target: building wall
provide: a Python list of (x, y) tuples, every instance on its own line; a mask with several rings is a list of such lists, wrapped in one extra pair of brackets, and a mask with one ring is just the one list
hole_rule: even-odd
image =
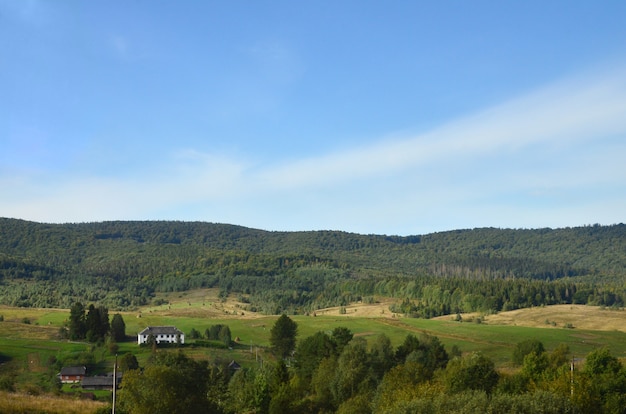
[(76, 383), (82, 381), (83, 377), (84, 376), (68, 375), (61, 375), (60, 377), (62, 383)]
[[(157, 344), (163, 342), (172, 343), (176, 343), (177, 341), (177, 335), (158, 335), (155, 337)], [(138, 344), (142, 344), (147, 342), (148, 338), (148, 335), (138, 335)], [(184, 345), (184, 334), (180, 334), (180, 343)]]

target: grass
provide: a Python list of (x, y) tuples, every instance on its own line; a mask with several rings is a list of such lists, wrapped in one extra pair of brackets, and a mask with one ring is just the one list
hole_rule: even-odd
[(63, 395), (68, 397), (72, 397), (76, 399), (81, 398), (81, 395), (86, 393), (93, 394), (98, 401), (103, 401), (107, 402), (112, 400), (112, 391), (108, 390), (83, 390), (80, 386), (80, 384), (69, 384), (65, 383), (67, 384), (63, 384), (61, 391)]
[(16, 308), (5, 306), (0, 306), (0, 315), (3, 317), (5, 322), (22, 322), (26, 317), (32, 325), (52, 325), (61, 326), (64, 320), (68, 319), (69, 314), (69, 310), (57, 309), (23, 308)]
[[(340, 326), (348, 327), (356, 336), (370, 338), (381, 333), (387, 335), (395, 346), (399, 345), (408, 333), (418, 334), (425, 332), (436, 336), (448, 347), (455, 345), (463, 351), (481, 351), (499, 365), (507, 364), (515, 345), (525, 339), (535, 338), (543, 342), (549, 351), (561, 343), (567, 344), (574, 355), (585, 355), (593, 349), (605, 346), (617, 357), (626, 357), (626, 333), (614, 330), (579, 329), (578, 326), (601, 326), (600, 321), (609, 318), (626, 318), (626, 312), (614, 312), (592, 307), (574, 307), (568, 306), (516, 311), (514, 320), (531, 326), (516, 326), (507, 321), (507, 313), (487, 317), (487, 324), (453, 322), (450, 317), (431, 320), (391, 317), (389, 312), (383, 314), (384, 308), (367, 311), (366, 307), (350, 306), (347, 315), (341, 315), (333, 309), (318, 312), (319, 316), (290, 316), (298, 323), (300, 339), (321, 331), (329, 331)], [(251, 314), (234, 316), (237, 303), (233, 301), (220, 302), (211, 289), (180, 294), (169, 300), (171, 304), (145, 308), (139, 311), (122, 313), (128, 335), (132, 336), (148, 325), (174, 325), (187, 334), (193, 327), (202, 333), (212, 324), (229, 324), (233, 338), (239, 338), (239, 346), (232, 350), (219, 350), (211, 348), (192, 349), (186, 346), (185, 351), (198, 358), (215, 357), (247, 361), (252, 348), (269, 346), (270, 331), (277, 317)], [(0, 306), (0, 313), (5, 319), (0, 324), (0, 353), (25, 360), (29, 352), (39, 352), (43, 358), (68, 347), (75, 351), (89, 346), (53, 340), (58, 336), (58, 330), (69, 314), (69, 310), (10, 308)], [(119, 344), (119, 355), (129, 351), (137, 355), (140, 363), (149, 356), (149, 350), (139, 348), (134, 341)], [(544, 323), (548, 314), (550, 320), (570, 321), (576, 310), (576, 329), (566, 329), (561, 322), (555, 326)], [(618, 319), (608, 326), (615, 326), (626, 319)], [(29, 318), (30, 324), (22, 323), (23, 318)], [(107, 356), (108, 363), (112, 366), (112, 356)]]
[(464, 351), (481, 351), (498, 365), (505, 365), (510, 361), (513, 349), (520, 342), (526, 339), (533, 338), (537, 339), (543, 343), (547, 350), (552, 350), (561, 343), (568, 345), (573, 355), (583, 356), (595, 349), (602, 347), (608, 347), (614, 356), (621, 357), (626, 357), (626, 333), (617, 331), (603, 331), (555, 328), (541, 328), (517, 326), (479, 324), (469, 323), (462, 323), (438, 320), (408, 319), (403, 319), (398, 323), (419, 331), (424, 331), (436, 336), (447, 346), (456, 345)]
[[(369, 308), (365, 306), (348, 306), (348, 315), (341, 315), (334, 309), (318, 311), (318, 316), (291, 316), (299, 325), (299, 338), (307, 337), (319, 331), (329, 331), (340, 326), (348, 327), (356, 336), (368, 338), (381, 333), (386, 334), (397, 347), (408, 333), (418, 334), (425, 332), (438, 337), (448, 347), (455, 345), (464, 351), (482, 351), (499, 365), (506, 364), (515, 345), (524, 339), (535, 338), (543, 342), (548, 351), (563, 342), (577, 355), (584, 355), (596, 348), (606, 346), (618, 357), (626, 357), (626, 333), (614, 330), (579, 329), (578, 326), (602, 326), (599, 322), (614, 318), (610, 326), (617, 326), (626, 320), (626, 312), (612, 312), (598, 308), (565, 306), (515, 311), (513, 318), (504, 313), (487, 317), (487, 324), (452, 322), (450, 317), (431, 320), (391, 317), (390, 312), (384, 312), (384, 306)], [(198, 358), (209, 356), (246, 360), (250, 348), (269, 346), (270, 330), (278, 316), (235, 315), (238, 304), (231, 300), (221, 303), (213, 290), (198, 290), (168, 298), (168, 304), (154, 307), (147, 307), (135, 312), (123, 312), (127, 333), (130, 337), (149, 325), (174, 325), (188, 334), (193, 327), (201, 333), (211, 325), (228, 324), (233, 338), (239, 338), (239, 347), (233, 350), (199, 349), (185, 349)], [(43, 358), (67, 348), (74, 352), (89, 345), (57, 341), (59, 327), (66, 322), (69, 310), (0, 307), (5, 322), (0, 322), (0, 353), (24, 360), (29, 353), (36, 352)], [(135, 342), (119, 343), (119, 354), (132, 351), (142, 363), (149, 354), (149, 350), (140, 349)], [(576, 329), (565, 329), (561, 322), (571, 320), (576, 311)], [(547, 319), (560, 321), (557, 325), (544, 323)], [(512, 324), (511, 320), (529, 325), (520, 327)], [(106, 356), (111, 364), (113, 356)], [(24, 318), (28, 318), (30, 324), (24, 323)]]
[[(614, 356), (626, 358), (626, 332), (610, 328), (625, 325), (626, 312), (589, 307), (547, 307), (543, 309), (517, 310), (512, 316), (507, 313), (487, 316), (486, 323), (453, 322), (451, 316), (429, 320), (405, 318), (384, 311), (386, 304), (370, 308), (351, 305), (343, 316), (337, 309), (322, 310), (315, 316), (289, 316), (298, 323), (299, 340), (321, 331), (331, 332), (335, 327), (348, 327), (356, 336), (370, 339), (382, 333), (388, 336), (394, 346), (398, 346), (409, 333), (417, 335), (427, 333), (438, 337), (448, 350), (454, 345), (464, 352), (481, 351), (502, 369), (510, 369), (512, 352), (517, 343), (530, 338), (539, 339), (549, 352), (561, 343), (568, 345), (574, 356), (583, 357), (596, 348), (607, 347)], [(152, 325), (173, 325), (187, 333), (193, 328), (203, 333), (210, 325), (227, 324), (230, 328), (233, 339), (240, 339), (231, 349), (193, 347), (193, 341), (188, 340), (182, 350), (192, 358), (211, 360), (236, 361), (246, 368), (257, 365), (257, 357), (265, 360), (274, 358), (268, 350), (271, 329), (278, 316), (246, 315), (237, 314), (237, 302), (220, 302), (204, 291), (180, 296), (166, 305), (123, 313), (127, 335), (131, 338), (144, 327)], [(12, 308), (0, 307), (0, 314), (5, 319), (0, 324), (0, 359), (5, 362), (4, 367), (18, 367), (20, 380), (25, 386), (17, 386), (18, 390), (29, 391), (28, 383), (35, 384), (50, 376), (49, 361), (93, 350), (97, 363), (92, 373), (111, 372), (114, 358), (105, 347), (95, 349), (91, 344), (58, 340), (59, 327), (63, 326), (69, 315), (69, 310)], [(0, 393), (0, 412), (31, 413), (88, 413), (96, 410), (105, 403), (44, 395), (33, 397), (18, 393)], [(153, 350), (138, 346), (134, 339), (119, 344), (118, 355), (130, 352), (136, 356), (141, 366), (145, 365)], [(575, 319), (574, 329), (564, 329), (565, 322)], [(581, 329), (590, 326), (604, 327), (606, 329)], [(110, 393), (106, 392), (100, 397), (107, 399)], [(559, 322), (550, 325), (546, 320)]]
[(8, 338), (0, 336), (0, 353), (12, 359), (22, 360), (26, 363), (28, 355), (38, 355), (38, 359), (42, 361), (46, 360), (51, 356), (56, 356), (62, 352), (68, 353), (87, 351), (91, 348), (91, 345), (80, 343), (73, 343), (65, 341), (43, 340)]
[(85, 414), (94, 413), (99, 409), (106, 406), (108, 404), (98, 401), (82, 400), (71, 397), (44, 395), (36, 396), (18, 393), (8, 393), (0, 390), (0, 413), (27, 414), (37, 414), (41, 413), (52, 414)]

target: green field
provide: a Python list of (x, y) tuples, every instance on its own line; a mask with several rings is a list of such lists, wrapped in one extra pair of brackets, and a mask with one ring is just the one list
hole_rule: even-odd
[[(437, 336), (448, 349), (456, 345), (462, 352), (477, 351), (483, 352), (499, 366), (508, 366), (515, 344), (529, 338), (537, 338), (550, 350), (563, 343), (568, 345), (574, 356), (582, 356), (599, 347), (608, 347), (614, 356), (626, 358), (626, 333), (615, 331), (600, 331), (549, 327), (545, 328), (480, 324), (476, 323), (404, 318), (376, 318), (324, 316), (291, 316), (298, 324), (300, 340), (319, 331), (329, 331), (340, 326), (349, 328), (354, 334), (367, 339), (382, 333), (388, 336), (396, 347), (408, 333), (419, 335), (423, 333)], [(118, 353), (133, 352), (141, 361), (148, 356), (150, 351), (140, 347), (130, 338), (147, 325), (173, 325), (187, 333), (193, 328), (202, 332), (211, 325), (226, 324), (230, 327), (233, 339), (239, 339), (234, 349), (192, 348), (193, 341), (188, 340), (184, 350), (199, 358), (210, 358), (235, 359), (246, 364), (253, 363), (259, 355), (270, 357), (265, 348), (269, 346), (270, 330), (277, 316), (254, 318), (236, 318), (230, 317), (221, 319), (170, 315), (166, 316), (152, 312), (142, 314), (140, 318), (135, 314), (124, 314), (129, 342), (121, 343)], [(46, 309), (28, 309), (0, 308), (0, 315), (4, 315), (4, 322), (0, 322), (0, 353), (10, 358), (24, 361), (35, 356), (42, 361), (62, 353), (75, 353), (92, 349), (92, 345), (53, 339), (70, 312)], [(100, 356), (111, 364), (113, 357), (102, 350)], [(25, 317), (29, 318), (30, 324), (19, 322)]]
[[(273, 361), (274, 357), (269, 349), (270, 332), (278, 316), (238, 315), (224, 312), (224, 317), (208, 317), (204, 305), (186, 302), (186, 306), (169, 306), (165, 308), (147, 308), (140, 311), (123, 313), (128, 341), (118, 343), (116, 348), (111, 348), (106, 344), (99, 346), (84, 342), (73, 342), (60, 338), (60, 329), (68, 320), (69, 310), (16, 308), (0, 307), (0, 384), (4, 387), (0, 392), (12, 391), (16, 397), (38, 395), (42, 398), (28, 398), (32, 412), (48, 412), (51, 402), (45, 399), (55, 395), (56, 412), (71, 412), (69, 407), (85, 392), (78, 384), (64, 385), (60, 393), (54, 384), (56, 375), (61, 366), (84, 365), (88, 367), (88, 375), (112, 372), (116, 353), (120, 358), (131, 352), (137, 359), (140, 366), (146, 366), (153, 351), (150, 347), (136, 345), (136, 333), (150, 325), (174, 325), (187, 334), (194, 328), (202, 333), (212, 325), (225, 324), (229, 326), (234, 343), (229, 349), (222, 345), (215, 347), (205, 340), (206, 347), (188, 338), (183, 346), (171, 345), (158, 348), (183, 352), (193, 359), (228, 362), (234, 360), (244, 367), (257, 367), (260, 361)], [(351, 305), (349, 315), (340, 315), (336, 309), (327, 309), (315, 316), (290, 316), (298, 325), (298, 339), (303, 339), (320, 331), (329, 332), (338, 327), (347, 327), (357, 336), (369, 341), (381, 334), (388, 336), (394, 346), (400, 345), (408, 334), (436, 336), (449, 352), (453, 347), (465, 353), (479, 351), (492, 360), (500, 371), (510, 375), (520, 369), (512, 364), (513, 352), (517, 344), (526, 339), (537, 339), (543, 343), (547, 351), (553, 350), (560, 344), (566, 344), (575, 358), (579, 361), (596, 348), (607, 347), (614, 356), (626, 358), (626, 333), (615, 330), (570, 329), (550, 324), (523, 326), (476, 323), (477, 318), (468, 317), (465, 322), (453, 322), (452, 318), (428, 319), (407, 318), (387, 313), (379, 318), (380, 311), (371, 312), (367, 318), (365, 308), (359, 308), (359, 317), (355, 316), (356, 309)], [(95, 391), (97, 400), (73, 412), (93, 412), (111, 401), (111, 391)], [(621, 313), (613, 313), (585, 307), (585, 325), (578, 315), (581, 326), (590, 326), (588, 321), (596, 321), (600, 317), (621, 317)], [(0, 411), (13, 413), (16, 408), (5, 404)], [(6, 387), (8, 378), (14, 384), (11, 390)], [(563, 308), (564, 315), (571, 315), (572, 309)], [(550, 309), (552, 319), (559, 309)], [(45, 407), (36, 411), (32, 403)], [(521, 317), (514, 322), (522, 322)]]

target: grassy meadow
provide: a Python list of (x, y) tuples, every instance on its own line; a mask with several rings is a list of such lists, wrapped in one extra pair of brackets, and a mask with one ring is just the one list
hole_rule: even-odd
[[(574, 357), (580, 358), (596, 348), (606, 347), (617, 357), (626, 358), (626, 313), (587, 306), (577, 307), (565, 306), (527, 309), (480, 317), (481, 323), (477, 323), (477, 315), (464, 315), (464, 322), (457, 322), (450, 316), (428, 320), (401, 317), (388, 311), (388, 301), (375, 304), (355, 304), (343, 309), (337, 308), (320, 310), (311, 315), (296, 315), (290, 316), (298, 325), (298, 337), (302, 339), (319, 331), (330, 331), (337, 327), (347, 327), (358, 337), (371, 338), (382, 333), (388, 336), (395, 347), (410, 333), (418, 336), (424, 333), (437, 336), (448, 350), (454, 345), (464, 352), (480, 351), (490, 358), (502, 370), (513, 370), (511, 362), (512, 352), (517, 343), (530, 338), (541, 340), (549, 352), (561, 343), (568, 345)], [(111, 372), (115, 357), (106, 346), (98, 347), (91, 344), (60, 339), (59, 330), (66, 322), (70, 310), (0, 307), (0, 361), (6, 367), (13, 367), (18, 374), (16, 390), (9, 399), (0, 397), (0, 412), (94, 412), (110, 399), (110, 392), (98, 392), (100, 402), (80, 401), (70, 395), (74, 390), (64, 385), (62, 396), (41, 395), (34, 399), (37, 387), (31, 384), (42, 384), (55, 374), (51, 370), (51, 361), (93, 355), (95, 373)], [(265, 316), (242, 311), (241, 304), (231, 300), (220, 302), (212, 291), (198, 291), (171, 297), (166, 304), (123, 313), (128, 341), (118, 344), (117, 355), (129, 352), (134, 354), (142, 366), (153, 351), (137, 345), (134, 335), (146, 326), (157, 325), (174, 325), (187, 334), (194, 328), (202, 333), (211, 325), (227, 323), (236, 342), (231, 349), (195, 347), (192, 339), (181, 349), (193, 358), (208, 359), (235, 360), (243, 366), (254, 366), (259, 358), (268, 359), (274, 358), (268, 350), (270, 331), (278, 316)]]
[[(526, 338), (537, 338), (550, 350), (562, 343), (567, 344), (575, 356), (582, 356), (599, 347), (607, 347), (615, 356), (626, 358), (626, 331), (607, 328), (600, 322), (609, 323), (608, 328), (622, 327), (626, 330), (626, 311), (609, 311), (596, 307), (585, 306), (573, 307), (568, 305), (520, 310), (482, 317), (483, 322), (455, 322), (451, 316), (428, 320), (402, 317), (388, 312), (388, 301), (375, 304), (354, 304), (342, 312), (337, 308), (316, 311), (314, 315), (294, 315), (290, 317), (298, 323), (299, 338), (307, 337), (319, 331), (329, 331), (340, 326), (347, 327), (357, 336), (368, 338), (385, 333), (397, 347), (410, 332), (416, 335), (423, 333), (437, 336), (448, 349), (455, 345), (463, 352), (481, 351), (499, 366), (508, 366), (514, 346)], [(173, 325), (188, 334), (193, 327), (202, 333), (211, 325), (227, 324), (237, 342), (233, 349), (191, 348), (192, 340), (187, 340), (186, 351), (198, 357), (217, 357), (251, 363), (261, 354), (266, 356), (271, 327), (278, 316), (265, 316), (243, 311), (241, 304), (233, 300), (220, 301), (214, 290), (199, 290), (168, 297), (166, 304), (123, 313), (129, 342), (119, 344), (119, 353), (133, 352), (140, 361), (149, 355), (149, 350), (140, 347), (130, 338), (146, 326)], [(0, 307), (0, 315), (5, 319), (0, 325), (0, 354), (21, 360), (38, 353), (41, 360), (61, 352), (78, 352), (91, 349), (91, 345), (58, 340), (58, 332), (69, 316), (69, 310)], [(573, 321), (572, 328), (565, 328), (564, 321)], [(104, 359), (112, 363), (112, 355), (103, 355)], [(514, 312), (514, 320), (506, 316)], [(598, 325), (598, 330), (589, 328)], [(558, 320), (558, 324), (548, 322)]]

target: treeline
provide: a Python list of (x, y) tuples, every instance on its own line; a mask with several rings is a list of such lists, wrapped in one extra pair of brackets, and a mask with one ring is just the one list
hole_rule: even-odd
[(380, 295), (410, 300), (414, 306), (410, 313), (425, 317), (460, 311), (494, 311), (557, 303), (586, 303), (622, 307), (626, 298), (626, 225), (592, 226), (562, 229), (513, 230), (491, 228), (453, 231), (408, 237), (354, 234), (334, 231), (302, 232), (269, 232), (232, 225), (162, 221), (61, 224), (43, 224), (11, 219), (0, 219), (0, 304), (28, 307), (69, 307), (77, 301), (96, 303), (112, 309), (129, 309), (150, 303), (157, 292), (184, 291), (197, 288), (219, 288), (222, 295), (235, 294), (247, 302), (248, 310), (270, 314), (312, 312), (322, 307), (339, 306)]
[(202, 361), (188, 358), (182, 353), (160, 352), (154, 355), (142, 369), (125, 372), (118, 400), (120, 413), (134, 414), (156, 412), (307, 414), (312, 413), (430, 413), (471, 412), (512, 413), (622, 413), (626, 404), (626, 370), (620, 361), (606, 349), (598, 349), (587, 355), (584, 362), (578, 362), (573, 373), (570, 368), (571, 356), (568, 347), (563, 344), (548, 352), (540, 341), (530, 339), (519, 343), (512, 352), (511, 363), (515, 368), (500, 373), (489, 358), (479, 353), (463, 353), (457, 348), (445, 349), (437, 337), (424, 334), (419, 337), (409, 334), (399, 346), (393, 347), (389, 338), (382, 334), (367, 342), (363, 337), (355, 338), (348, 328), (337, 328), (330, 332), (319, 332), (298, 342), (295, 353), (286, 360), (264, 361), (254, 368), (230, 369), (225, 363)]
[(70, 340), (86, 340), (93, 343), (102, 343), (107, 339), (114, 342), (119, 342), (126, 339), (125, 324), (123, 318), (119, 313), (114, 315), (112, 321), (109, 320), (109, 312), (107, 308), (103, 306), (96, 307), (93, 303), (86, 308), (81, 302), (76, 302), (71, 306), (67, 331), (63, 336), (67, 336)]
[(232, 343), (231, 331), (229, 326), (224, 324), (215, 324), (217, 325), (212, 325), (205, 329), (204, 335), (199, 331), (194, 328), (192, 328), (188, 335), (189, 339), (195, 340), (194, 345), (203, 345), (202, 339), (206, 339), (209, 341), (217, 341), (224, 345), (224, 347), (229, 347)]

